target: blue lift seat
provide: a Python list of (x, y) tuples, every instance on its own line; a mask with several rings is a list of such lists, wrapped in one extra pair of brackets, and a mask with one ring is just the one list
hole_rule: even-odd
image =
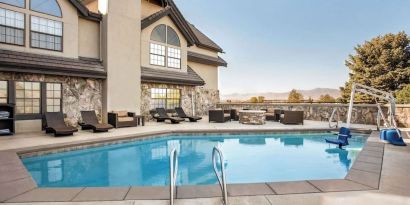
[(338, 134), (338, 138), (336, 139), (332, 139), (326, 138), (325, 140), (327, 143), (334, 144), (338, 145), (339, 148), (343, 148), (341, 147), (349, 145), (348, 138), (351, 138), (352, 136), (349, 128), (341, 127)]

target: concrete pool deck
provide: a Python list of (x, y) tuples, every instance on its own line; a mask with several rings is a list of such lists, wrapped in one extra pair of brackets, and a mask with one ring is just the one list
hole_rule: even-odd
[[(22, 151), (48, 149), (58, 144), (63, 147), (75, 144), (92, 143), (97, 141), (131, 137), (139, 134), (143, 136), (169, 131), (181, 132), (198, 131), (229, 131), (236, 130), (249, 131), (253, 130), (266, 131), (279, 131), (304, 129), (315, 130), (327, 129), (327, 123), (307, 121), (304, 126), (285, 126), (278, 123), (269, 123), (259, 126), (240, 125), (236, 122), (221, 124), (210, 124), (206, 122), (198, 123), (194, 126), (190, 123), (184, 123), (180, 125), (173, 125), (153, 123), (149, 123), (144, 127), (119, 129), (109, 133), (94, 134), (87, 132), (78, 133), (75, 137), (55, 138), (39, 133), (25, 134), (0, 139), (0, 150), (4, 150), (0, 155), (0, 201), (14, 202), (49, 202), (55, 203), (64, 201), (68, 202), (60, 204), (100, 204), (104, 201), (109, 204), (168, 204), (169, 193), (167, 187), (156, 187), (146, 188), (136, 187), (114, 188), (79, 188), (57, 189), (38, 189), (16, 155), (16, 151)], [(410, 183), (408, 172), (410, 168), (410, 151), (408, 147), (396, 147), (379, 142), (377, 132), (374, 132), (350, 171), (345, 180), (318, 180), (294, 182), (233, 185), (228, 186), (230, 204), (338, 204), (335, 202), (349, 200), (363, 205), (363, 200), (379, 199), (372, 204), (382, 202), (396, 204), (403, 204), (410, 203), (410, 189), (407, 187)], [(177, 204), (221, 204), (219, 186), (184, 186), (177, 189)]]

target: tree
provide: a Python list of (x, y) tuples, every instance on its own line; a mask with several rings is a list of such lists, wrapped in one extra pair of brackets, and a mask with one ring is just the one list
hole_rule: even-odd
[(258, 96), (258, 99), (257, 99), (259, 103), (263, 103), (265, 101), (265, 97), (263, 96)]
[(293, 89), (289, 94), (288, 98), (288, 102), (293, 103), (299, 103), (303, 101), (303, 99), (304, 99), (302, 94), (297, 91), (298, 90)]
[(309, 95), (309, 98), (307, 100), (308, 103), (313, 103), (314, 101)]
[(406, 85), (402, 90), (396, 92), (396, 98), (398, 103), (403, 104), (410, 104), (410, 84)]
[(250, 102), (253, 103), (258, 103), (258, 98), (256, 97), (251, 97)]
[[(401, 90), (410, 83), (410, 39), (405, 32), (400, 32), (397, 34), (388, 34), (383, 36), (379, 36), (368, 41), (361, 45), (355, 46), (355, 54), (349, 56), (345, 63), (349, 70), (350, 74), (350, 78), (341, 89), (343, 101), (348, 101), (350, 97), (351, 87), (353, 82), (359, 83), (382, 90), (389, 92), (395, 92)], [(368, 101), (373, 98), (363, 94), (357, 94), (354, 100)]]
[(324, 94), (326, 95), (321, 95), (319, 98), (319, 102), (324, 103), (335, 103), (336, 101), (336, 99), (328, 94)]

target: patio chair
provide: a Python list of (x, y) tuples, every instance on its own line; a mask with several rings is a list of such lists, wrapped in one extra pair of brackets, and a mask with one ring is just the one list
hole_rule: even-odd
[(197, 122), (197, 121), (202, 119), (202, 117), (190, 116), (186, 115), (186, 114), (183, 109), (182, 107), (176, 107), (175, 110), (178, 116), (178, 117), (186, 119), (189, 119), (190, 122)]
[(280, 122), (283, 124), (302, 124), (303, 126), (304, 120), (304, 112), (302, 111), (284, 111), (284, 116), (280, 118)]
[(109, 124), (101, 123), (99, 123), (98, 119), (94, 110), (92, 111), (81, 111), (82, 121), (82, 122), (78, 124), (81, 126), (82, 130), (88, 130), (92, 129), (94, 133), (95, 132), (108, 132), (111, 128), (112, 130), (113, 126)]
[(225, 113), (224, 110), (209, 110), (209, 122), (212, 122), (223, 123), (231, 120), (231, 114), (229, 113)]
[(66, 136), (73, 135), (75, 131), (77, 133), (78, 129), (74, 127), (68, 126), (65, 124), (64, 119), (64, 114), (60, 112), (46, 112), (45, 115), (45, 129), (46, 133), (53, 133), (55, 137), (60, 136)]
[(134, 127), (138, 126), (138, 120), (139, 119), (135, 118), (135, 113), (131, 112), (123, 111), (114, 111), (108, 113), (108, 123), (115, 127), (115, 128), (130, 127)]
[(178, 117), (171, 117), (169, 116), (164, 108), (156, 108), (156, 111), (158, 115), (158, 118), (164, 121), (166, 120), (170, 120), (172, 124), (177, 124), (183, 121), (185, 121), (185, 119)]

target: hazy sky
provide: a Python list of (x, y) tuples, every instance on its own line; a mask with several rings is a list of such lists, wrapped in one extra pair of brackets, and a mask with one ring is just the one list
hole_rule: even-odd
[(353, 52), (354, 46), (381, 34), (405, 31), (410, 35), (410, 0), (247, 0), (175, 0), (184, 16), (223, 48), (226, 53), (221, 56), (228, 62), (228, 68), (220, 68), (220, 89), (223, 94), (238, 92), (288, 91), (293, 88), (300, 89), (310, 89), (319, 87), (336, 88), (343, 85), (348, 77), (348, 71), (344, 64), (349, 54)]

